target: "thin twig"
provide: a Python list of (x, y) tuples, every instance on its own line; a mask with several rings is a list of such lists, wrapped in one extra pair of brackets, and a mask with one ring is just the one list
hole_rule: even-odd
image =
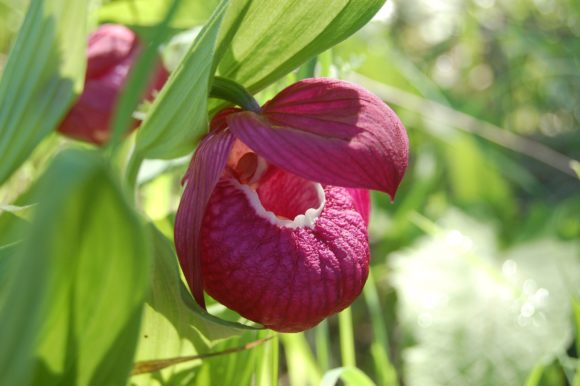
[(220, 351), (188, 356), (178, 357), (163, 359), (143, 361), (135, 363), (131, 375), (135, 375), (154, 372), (161, 370), (167, 367), (185, 362), (217, 356), (239, 352), (251, 349), (268, 341), (273, 338), (273, 336), (269, 336), (248, 343), (244, 345)]
[(454, 127), (479, 136), (504, 147), (524, 154), (554, 168), (559, 171), (573, 177), (577, 176), (572, 167), (577, 161), (564, 155), (541, 143), (526, 137), (521, 136), (490, 123), (476, 118), (470, 115), (456, 110), (448, 106), (416, 95), (371, 79), (359, 74), (354, 74), (349, 77), (354, 81), (366, 87), (385, 101), (419, 113), (433, 120), (441, 119), (444, 114), (449, 119), (442, 119)]

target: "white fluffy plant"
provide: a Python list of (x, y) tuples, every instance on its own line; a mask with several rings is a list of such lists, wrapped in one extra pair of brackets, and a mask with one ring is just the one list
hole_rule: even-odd
[(408, 384), (412, 386), (461, 385), (477, 386), (482, 385), (523, 385), (536, 365), (547, 364), (558, 358), (572, 378), (574, 369), (567, 364), (566, 350), (574, 338), (571, 311), (572, 298), (579, 296), (580, 268), (577, 257), (580, 253), (579, 243), (565, 242), (555, 239), (543, 239), (504, 251), (498, 248), (493, 227), (478, 222), (457, 211), (453, 211), (444, 216), (439, 226), (430, 223), (431, 234), (420, 239), (412, 249), (390, 257), (394, 285), (397, 290), (402, 323), (416, 342), (404, 350), (403, 357)]

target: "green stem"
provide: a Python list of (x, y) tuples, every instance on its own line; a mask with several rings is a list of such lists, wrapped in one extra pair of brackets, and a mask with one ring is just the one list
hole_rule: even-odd
[(389, 339), (387, 333), (387, 326), (384, 319), (377, 288), (374, 279), (372, 270), (368, 276), (367, 282), (363, 290), (363, 294), (370, 315), (374, 338), (371, 347), (371, 354), (375, 367), (378, 382), (377, 384), (383, 386), (398, 386), (398, 381), (396, 371), (388, 355), (389, 349)]
[(222, 77), (216, 76), (213, 81), (212, 87), (210, 93), (210, 97), (222, 99), (241, 107), (245, 110), (260, 113), (261, 109), (258, 103), (250, 93), (241, 85), (231, 80)]
[(356, 367), (355, 353), (355, 349), (352, 318), (351, 309), (350, 307), (342, 311), (339, 315), (339, 324), (340, 344), (342, 359), (342, 363), (344, 367)]
[(323, 320), (315, 329), (315, 333), (316, 355), (319, 366), (322, 371), (325, 372), (330, 369), (330, 350), (328, 342), (330, 341), (329, 335), (328, 324), (327, 320)]
[(526, 381), (525, 386), (538, 386), (540, 383), (544, 370), (544, 366), (542, 365), (536, 365), (528, 377)]
[(298, 79), (312, 78), (315, 77), (316, 71), (316, 67), (318, 59), (317, 56), (315, 56), (307, 62), (301, 66), (297, 74)]
[(288, 373), (290, 380), (290, 384), (295, 385), (301, 385), (305, 384), (316, 385), (320, 384), (322, 377), (322, 373), (318, 367), (308, 343), (303, 333), (295, 334), (281, 334), (280, 336), (283, 346), (287, 363)]
[(279, 359), (279, 338), (277, 334), (272, 338), (271, 345), (271, 351), (272, 349), (271, 356), (272, 363), (271, 376), (271, 381), (270, 385), (278, 385)]

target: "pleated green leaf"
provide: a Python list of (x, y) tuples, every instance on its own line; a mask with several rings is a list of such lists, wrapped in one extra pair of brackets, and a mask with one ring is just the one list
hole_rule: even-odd
[(9, 249), (9, 271), (0, 295), (0, 385), (122, 385), (126, 383), (132, 367), (143, 304), (148, 285), (150, 268), (150, 253), (148, 241), (141, 223), (111, 174), (107, 164), (98, 153), (87, 151), (67, 151), (56, 158), (35, 189), (33, 198), (38, 202), (32, 224), (23, 235), (23, 240), (17, 247)]
[[(151, 27), (156, 25), (161, 22), (163, 17), (167, 12), (170, 2), (165, 0), (121, 0), (107, 3), (102, 6), (98, 11), (98, 17), (101, 22), (115, 23), (134, 26), (147, 27)], [(215, 0), (181, 0), (178, 11), (169, 25), (173, 28), (190, 28), (194, 26), (202, 24), (206, 21), (218, 2)]]
[(75, 97), (81, 92), (85, 69), (86, 26), (87, 22), (87, 0), (36, 0), (30, 2), (30, 6), (10, 54), (0, 82), (0, 152), (2, 159), (0, 166), (0, 184), (4, 182), (26, 159), (41, 140), (55, 129)]
[(221, 31), (218, 53), (220, 52), (219, 75), (237, 81), (253, 92), (257, 92), (306, 62), (314, 56), (330, 48), (345, 39), (366, 24), (385, 2), (384, 0), (310, 0), (297, 2), (290, 0), (234, 0), (231, 5)]

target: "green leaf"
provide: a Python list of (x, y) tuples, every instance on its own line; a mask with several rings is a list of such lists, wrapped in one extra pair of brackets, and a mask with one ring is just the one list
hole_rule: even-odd
[(20, 243), (16, 242), (14, 243), (8, 244), (0, 246), (0, 305), (3, 301), (2, 297), (5, 292), (5, 286), (8, 281), (12, 266), (14, 263), (14, 256), (16, 253), (16, 249)]
[(541, 380), (543, 372), (544, 372), (544, 365), (536, 365), (531, 372), (528, 377), (526, 381), (525, 386), (536, 386), (540, 385)]
[(30, 205), (22, 206), (2, 204), (0, 202), (0, 216), (4, 212), (10, 213), (17, 217), (25, 220), (29, 220), (33, 209), (35, 205), (34, 204)]
[[(572, 301), (572, 305), (574, 316), (576, 332), (576, 353), (580, 352), (580, 301), (577, 295)], [(580, 366), (578, 366), (574, 379), (574, 386), (580, 386)]]
[(195, 139), (203, 134), (207, 127), (207, 99), (209, 91), (209, 82), (212, 75), (212, 66), (218, 32), (228, 4), (227, 0), (219, 5), (208, 23), (196, 38), (189, 52), (178, 67), (173, 73), (153, 104), (150, 111), (138, 132), (136, 142), (136, 152), (140, 157), (165, 159), (174, 158), (184, 155), (192, 151), (195, 144)]
[(571, 161), (570, 163), (570, 167), (576, 174), (579, 179), (580, 179), (580, 162), (576, 161)]
[(290, 380), (290, 384), (295, 385), (301, 385), (305, 384), (318, 385), (322, 377), (321, 372), (314, 358), (312, 350), (309, 345), (304, 333), (295, 333), (291, 334), (281, 334), (280, 337), (285, 354), (288, 370), (288, 375)]
[(131, 125), (133, 112), (137, 109), (148, 82), (154, 74), (150, 73), (156, 68), (158, 60), (158, 49), (168, 33), (168, 25), (173, 18), (180, 4), (180, 0), (172, 0), (160, 23), (153, 29), (152, 36), (146, 47), (141, 53), (135, 63), (130, 72), (122, 93), (117, 103), (114, 117), (112, 123), (111, 139), (107, 145), (111, 149), (117, 149), (122, 141), (124, 134)]
[[(195, 384), (200, 385), (246, 385), (257, 384), (256, 363), (261, 360), (264, 347), (273, 344), (269, 341), (258, 346), (234, 353), (224, 355), (220, 355), (208, 360), (204, 360), (196, 375)], [(258, 337), (262, 338), (271, 333), (263, 331), (258, 334), (247, 334), (220, 342), (215, 345), (212, 351), (222, 351), (250, 344)]]
[(261, 328), (252, 327), (233, 322), (222, 320), (209, 314), (200, 308), (194, 300), (181, 279), (177, 258), (171, 242), (156, 229), (153, 237), (155, 248), (155, 266), (151, 296), (147, 304), (166, 317), (177, 329), (182, 337), (191, 336), (191, 327), (196, 328), (209, 340), (220, 340), (247, 332), (261, 330)]
[(365, 25), (380, 8), (385, 0), (311, 0), (298, 2), (290, 0), (238, 0), (232, 2), (220, 33), (219, 54), (219, 75), (234, 80), (243, 85), (252, 92), (257, 92), (301, 65), (316, 55), (330, 48), (348, 37)]
[(321, 386), (335, 386), (340, 378), (346, 385), (367, 386), (374, 386), (375, 384), (366, 374), (359, 369), (354, 367), (341, 367), (328, 371), (324, 376), (321, 382)]
[(508, 184), (501, 174), (498, 166), (486, 156), (473, 138), (467, 135), (458, 134), (451, 143), (452, 151), (445, 151), (449, 173), (451, 188), (459, 201), (465, 203), (480, 203), (483, 199), (493, 205), (503, 215), (513, 212), (515, 207), (513, 195)]
[(388, 327), (384, 319), (384, 314), (381, 306), (377, 287), (374, 278), (372, 270), (369, 274), (366, 285), (363, 289), (363, 294), (370, 316), (373, 333), (373, 341), (371, 345), (371, 354), (380, 386), (398, 386), (398, 381), (396, 371), (388, 355), (390, 345), (387, 334)]
[[(121, 0), (107, 3), (98, 10), (98, 17), (101, 22), (115, 23), (133, 26), (137, 26), (150, 27), (159, 24), (166, 13), (170, 3), (165, 0)], [(216, 0), (182, 0), (177, 11), (176, 15), (170, 23), (170, 27), (183, 29), (202, 24), (206, 21), (217, 4)]]
[(46, 136), (54, 130), (75, 97), (81, 92), (85, 69), (85, 53), (87, 0), (38, 0), (32, 1), (9, 57), (0, 82), (0, 152), (2, 159), (0, 166), (0, 185), (8, 178), (31, 153), (37, 144)]
[[(212, 316), (199, 308), (186, 288), (180, 277), (179, 266), (171, 242), (152, 225), (149, 230), (154, 246), (154, 258), (152, 284), (150, 294), (147, 298), (141, 330), (138, 351), (136, 357), (136, 362), (167, 359), (194, 355), (207, 352), (211, 349), (218, 352), (220, 346), (213, 346), (211, 341), (235, 336), (250, 332), (255, 332), (249, 336), (254, 340), (256, 329), (239, 324), (220, 320)], [(147, 385), (154, 379), (161, 379), (168, 384), (183, 371), (191, 371), (192, 366), (198, 366), (201, 361), (197, 360), (169, 367), (157, 374), (144, 374), (132, 377), (132, 382), (136, 385)]]
[(82, 151), (67, 151), (56, 158), (34, 190), (34, 197), (38, 204), (33, 222), (19, 247), (15, 250), (8, 280), (0, 297), (0, 384), (5, 385), (124, 385), (131, 369), (149, 276), (150, 249), (141, 223), (112, 176), (106, 162), (96, 152)]

